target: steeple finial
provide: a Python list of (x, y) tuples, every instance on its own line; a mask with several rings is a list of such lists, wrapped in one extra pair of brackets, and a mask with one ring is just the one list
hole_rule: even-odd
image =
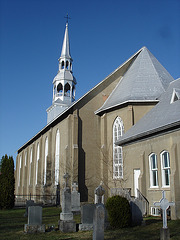
[(68, 24), (68, 19), (72, 19), (68, 16), (68, 12), (66, 17), (63, 18), (66, 18), (66, 24)]

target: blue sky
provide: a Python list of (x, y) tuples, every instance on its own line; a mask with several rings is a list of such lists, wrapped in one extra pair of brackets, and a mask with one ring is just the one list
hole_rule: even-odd
[(0, 158), (5, 154), (12, 155), (15, 161), (17, 150), (45, 126), (47, 117), (46, 110), (52, 103), (52, 82), (58, 70), (58, 59), (60, 55), (64, 35), (66, 19), (64, 17), (68, 13), (71, 18), (69, 21), (69, 32), (71, 51), (71, 55), (73, 59), (73, 73), (77, 80), (76, 95), (76, 100), (83, 95), (102, 80), (143, 46), (146, 46), (175, 79), (180, 77), (180, 0), (107, 0), (70, 0), (66, 1), (62, 0), (0, 0), (0, 111)]

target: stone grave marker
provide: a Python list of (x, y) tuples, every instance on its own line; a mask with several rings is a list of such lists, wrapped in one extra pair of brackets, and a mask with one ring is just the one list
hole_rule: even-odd
[(105, 191), (102, 186), (103, 185), (99, 185), (95, 190), (95, 194), (97, 197), (97, 202), (96, 207), (94, 212), (93, 221), (93, 240), (104, 240), (104, 234), (105, 216), (105, 209), (103, 204), (102, 201)]
[(94, 204), (86, 204), (81, 206), (81, 224), (79, 226), (79, 230), (84, 231), (88, 231), (93, 229), (93, 219), (94, 211), (96, 207), (96, 205)]
[(45, 232), (45, 226), (46, 225), (42, 224), (42, 207), (40, 206), (29, 206), (28, 209), (28, 224), (25, 224), (24, 229), (24, 230), (26, 233), (30, 233)]
[(95, 192), (95, 204), (99, 203), (103, 203), (104, 205), (104, 195), (105, 191), (101, 184), (95, 189), (94, 194)]
[(80, 212), (81, 208), (80, 210), (80, 193), (78, 191), (78, 185), (74, 182), (72, 185), (71, 198), (71, 202), (72, 212)]
[(65, 182), (64, 188), (62, 192), (62, 205), (61, 203), (62, 208), (62, 212), (60, 213), (59, 228), (62, 232), (76, 232), (76, 224), (74, 220), (73, 222), (73, 214), (71, 210), (71, 191), (68, 185), (69, 174), (65, 174), (64, 176)]
[(96, 208), (94, 212), (93, 223), (93, 240), (104, 240), (104, 227), (105, 217), (105, 213), (103, 204), (97, 204)]
[(35, 206), (34, 200), (27, 200), (26, 203), (26, 210), (24, 216), (25, 217), (29, 216), (28, 215), (28, 207), (33, 206)]
[(154, 206), (158, 206), (162, 209), (163, 219), (163, 228), (161, 228), (160, 237), (160, 239), (165, 240), (170, 239), (169, 228), (168, 230), (167, 223), (167, 210), (170, 206), (174, 206), (176, 204), (173, 202), (169, 202), (165, 197), (165, 191), (162, 191), (162, 197), (160, 201), (161, 202), (156, 202), (155, 201)]

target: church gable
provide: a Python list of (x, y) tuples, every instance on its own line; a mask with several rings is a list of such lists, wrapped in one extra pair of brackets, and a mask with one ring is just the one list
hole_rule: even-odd
[(95, 113), (99, 113), (120, 105), (127, 102), (142, 102), (155, 101), (167, 88), (170, 82), (174, 80), (170, 74), (167, 71), (149, 51), (145, 46), (140, 51), (140, 53), (136, 54), (136, 57), (129, 68), (125, 73), (123, 77), (102, 107)]

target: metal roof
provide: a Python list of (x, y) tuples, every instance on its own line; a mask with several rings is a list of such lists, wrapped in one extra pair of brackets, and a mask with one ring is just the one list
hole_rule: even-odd
[(174, 80), (173, 78), (167, 71), (152, 54), (146, 47), (143, 47), (125, 74), (104, 104), (96, 113), (98, 113), (114, 107), (122, 104), (129, 101), (143, 101), (156, 100), (167, 88), (170, 82)]
[(171, 82), (166, 92), (162, 94), (160, 98), (159, 99), (159, 103), (152, 109), (143, 117), (130, 129), (123, 135), (117, 143), (119, 145), (127, 144), (131, 142), (131, 143), (137, 140), (154, 134), (158, 134), (158, 132), (166, 130), (167, 131), (171, 128), (173, 127), (180, 128), (180, 99), (176, 98), (172, 102), (172, 97), (174, 93), (175, 88), (178, 92), (180, 89), (180, 78)]

